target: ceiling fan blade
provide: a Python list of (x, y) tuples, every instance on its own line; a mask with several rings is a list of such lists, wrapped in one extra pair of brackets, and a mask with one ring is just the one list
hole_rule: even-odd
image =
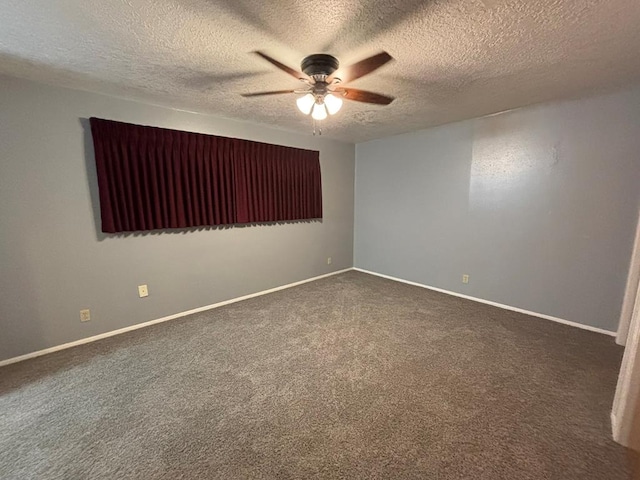
[(363, 90), (356, 89), (350, 88), (341, 88), (335, 92), (338, 93), (342, 93), (344, 98), (354, 101), (383, 105), (388, 105), (395, 99), (392, 97)]
[(308, 76), (303, 73), (293, 69), (287, 66), (276, 60), (264, 53), (260, 51), (256, 51), (252, 52), (258, 55), (272, 64), (281, 70), (297, 79), (308, 79)]
[(376, 70), (393, 59), (387, 52), (382, 51), (382, 52), (367, 58), (348, 67), (339, 69), (335, 75), (331, 76), (328, 80), (330, 83), (335, 77), (340, 78), (343, 84), (344, 83), (350, 82), (366, 75)]
[(294, 93), (297, 91), (293, 90), (278, 90), (276, 91), (270, 91), (260, 92), (246, 93), (240, 94), (244, 97), (250, 97), (261, 96), (274, 95), (283, 94)]

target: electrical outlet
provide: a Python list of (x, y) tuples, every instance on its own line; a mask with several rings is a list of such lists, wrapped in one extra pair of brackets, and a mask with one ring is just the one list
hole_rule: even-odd
[(331, 265), (332, 263), (332, 257), (327, 257), (327, 265)]
[(462, 283), (467, 284), (469, 283), (469, 275), (467, 274), (463, 274), (462, 277)]
[(84, 310), (80, 310), (80, 321), (82, 322), (86, 322), (91, 320), (91, 316), (90, 311), (89, 309), (82, 309)]
[(148, 286), (146, 285), (139, 285), (138, 288), (138, 293), (140, 298), (146, 297), (149, 295), (148, 290)]

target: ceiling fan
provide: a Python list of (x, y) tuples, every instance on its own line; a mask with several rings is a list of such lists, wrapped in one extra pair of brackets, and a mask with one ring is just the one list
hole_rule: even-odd
[(340, 77), (334, 75), (339, 67), (339, 60), (330, 54), (315, 54), (305, 57), (301, 63), (301, 72), (289, 67), (260, 51), (254, 52), (281, 70), (306, 84), (305, 88), (293, 90), (282, 90), (258, 92), (241, 94), (245, 97), (285, 94), (301, 94), (296, 103), (301, 112), (307, 115), (311, 114), (312, 118), (319, 121), (327, 118), (327, 114), (333, 115), (339, 111), (342, 105), (342, 98), (354, 101), (382, 105), (389, 105), (395, 99), (389, 96), (358, 89), (343, 87), (342, 84), (350, 82), (371, 73), (393, 59), (388, 53), (383, 51), (340, 70)]

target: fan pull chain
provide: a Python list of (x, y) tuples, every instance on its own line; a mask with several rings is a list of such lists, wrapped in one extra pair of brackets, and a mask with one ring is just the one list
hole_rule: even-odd
[(313, 131), (313, 136), (316, 136), (316, 131), (318, 136), (321, 136), (322, 134), (321, 124), (319, 123), (314, 119), (312, 119)]

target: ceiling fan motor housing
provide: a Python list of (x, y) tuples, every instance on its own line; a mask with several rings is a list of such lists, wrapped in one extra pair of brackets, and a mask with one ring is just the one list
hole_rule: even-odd
[(327, 54), (313, 54), (304, 58), (301, 63), (301, 68), (304, 73), (311, 77), (318, 75), (324, 75), (329, 76), (338, 69), (339, 65), (337, 58)]

